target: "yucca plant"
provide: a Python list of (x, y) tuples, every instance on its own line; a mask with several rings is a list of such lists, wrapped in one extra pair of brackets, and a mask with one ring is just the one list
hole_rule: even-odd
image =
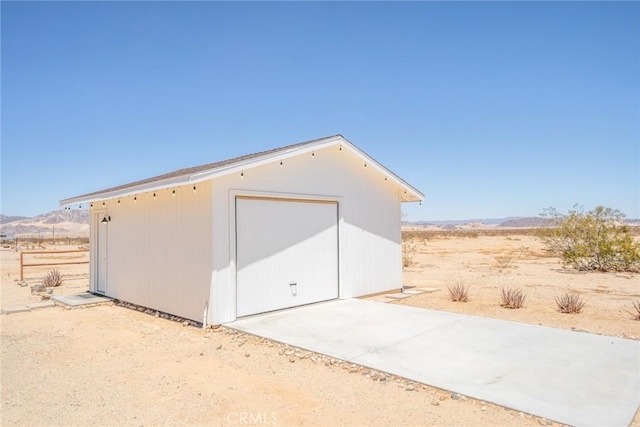
[(520, 290), (511, 288), (507, 288), (503, 287), (501, 291), (501, 306), (505, 308), (512, 309), (518, 309), (524, 306), (525, 296)]
[(465, 287), (462, 283), (458, 283), (452, 287), (448, 287), (449, 292), (451, 300), (455, 302), (468, 302), (468, 293), (469, 287), (465, 288)]
[(572, 314), (581, 312), (585, 304), (582, 300), (578, 294), (571, 294), (567, 293), (560, 297), (556, 297), (555, 299), (558, 309), (561, 313), (567, 313)]
[(634, 320), (640, 320), (640, 299), (639, 301), (633, 302), (632, 303), (634, 308), (635, 309), (631, 312), (628, 311), (628, 313), (632, 315)]

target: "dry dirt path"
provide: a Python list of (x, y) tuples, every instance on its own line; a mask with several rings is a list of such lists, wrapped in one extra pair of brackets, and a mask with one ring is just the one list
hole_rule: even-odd
[(471, 399), (452, 399), (450, 393), (418, 385), (408, 385), (391, 378), (385, 381), (373, 380), (368, 372), (303, 353), (296, 353), (264, 340), (226, 330), (202, 330), (116, 306), (99, 306), (90, 308), (67, 310), (59, 307), (0, 316), (1, 362), (2, 425), (241, 425), (251, 419), (258, 425), (322, 425), (326, 426), (399, 425), (470, 425), (539, 426), (539, 419)]

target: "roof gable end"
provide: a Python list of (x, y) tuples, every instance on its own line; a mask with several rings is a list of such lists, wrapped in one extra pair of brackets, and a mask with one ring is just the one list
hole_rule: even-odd
[(195, 184), (221, 176), (260, 166), (275, 161), (279, 161), (331, 146), (340, 145), (340, 147), (350, 151), (362, 159), (364, 163), (374, 167), (405, 190), (401, 201), (420, 201), (424, 198), (423, 194), (398, 176), (358, 148), (341, 135), (339, 134), (323, 138), (303, 142), (221, 161), (183, 169), (149, 178), (91, 193), (66, 199), (60, 201), (60, 207), (126, 196), (178, 186)]

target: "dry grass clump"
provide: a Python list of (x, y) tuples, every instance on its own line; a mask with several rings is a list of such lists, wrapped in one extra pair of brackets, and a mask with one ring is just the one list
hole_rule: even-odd
[(448, 286), (451, 301), (458, 302), (468, 302), (468, 293), (469, 287), (465, 288), (464, 284), (459, 283), (451, 287)]
[(54, 269), (47, 272), (47, 274), (43, 277), (42, 282), (42, 284), (46, 287), (56, 287), (60, 286), (63, 282), (62, 276), (58, 269)]
[(558, 310), (562, 313), (567, 313), (572, 314), (581, 312), (585, 304), (582, 300), (578, 294), (571, 294), (567, 293), (560, 297), (556, 297), (555, 301), (558, 307)]
[(503, 287), (501, 291), (501, 306), (505, 308), (512, 309), (518, 309), (524, 306), (525, 296), (520, 290), (511, 288), (507, 288)]
[(632, 312), (626, 311), (630, 314), (631, 314), (634, 320), (640, 320), (640, 300), (637, 301), (632, 303), (634, 308), (634, 311)]
[(501, 256), (496, 256), (495, 259), (497, 266), (502, 269), (512, 268), (513, 266), (513, 257), (509, 255), (499, 255)]

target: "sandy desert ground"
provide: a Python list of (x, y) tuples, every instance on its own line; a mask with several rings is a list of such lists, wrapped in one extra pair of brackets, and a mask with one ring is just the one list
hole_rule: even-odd
[[(397, 303), (419, 307), (495, 318), (633, 339), (640, 339), (640, 321), (634, 320), (630, 313), (634, 312), (633, 301), (640, 302), (640, 275), (629, 273), (614, 273), (580, 272), (570, 268), (564, 268), (557, 257), (551, 257), (545, 252), (544, 247), (533, 235), (512, 234), (514, 230), (501, 235), (479, 235), (477, 231), (448, 233), (421, 233), (405, 241), (405, 257), (409, 257), (410, 266), (404, 269), (404, 286), (435, 287), (440, 291), (408, 298)], [(563, 314), (557, 311), (555, 299), (566, 293), (577, 293), (586, 304), (580, 314)], [(524, 307), (520, 309), (506, 309), (500, 306), (500, 294), (503, 287), (520, 289), (525, 295)], [(469, 288), (469, 302), (463, 303), (450, 301), (448, 287), (460, 284)], [(510, 259), (510, 267), (501, 268), (498, 260)]]
[[(222, 328), (203, 330), (113, 304), (73, 309), (58, 307), (0, 316), (1, 341), (0, 360), (1, 425), (352, 425), (535, 426), (555, 423), (515, 411), (396, 378)], [(395, 303), (626, 337), (640, 340), (640, 322), (631, 318), (632, 301), (640, 299), (640, 285), (637, 274), (583, 274), (563, 269), (556, 258), (544, 257), (541, 246), (531, 236), (521, 235), (467, 237), (447, 234), (421, 237), (408, 242), (413, 265), (404, 270), (406, 285), (440, 289), (434, 292), (418, 295)], [(2, 308), (39, 301), (39, 297), (30, 295), (29, 288), (18, 286), (17, 253), (0, 251)], [(60, 268), (69, 278), (54, 294), (76, 293), (87, 289), (87, 265)], [(587, 303), (583, 312), (577, 315), (559, 314), (552, 299), (567, 290), (580, 293)], [(499, 306), (499, 289), (504, 285), (518, 287), (526, 293), (525, 308), (510, 311)], [(470, 302), (450, 303), (446, 287), (457, 282), (470, 286)], [(506, 254), (512, 257), (512, 268), (498, 268), (495, 257)], [(34, 283), (45, 270), (30, 269), (26, 276)], [(640, 426), (638, 414), (631, 425)]]

